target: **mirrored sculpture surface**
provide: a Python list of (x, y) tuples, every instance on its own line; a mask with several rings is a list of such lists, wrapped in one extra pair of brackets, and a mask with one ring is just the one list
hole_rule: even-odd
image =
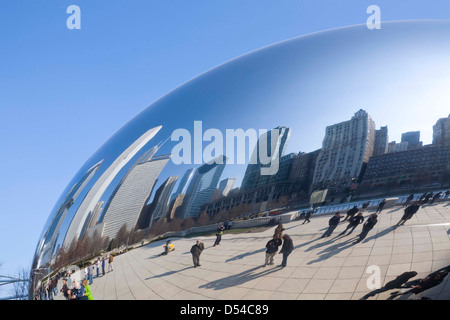
[[(252, 214), (283, 206), (309, 206), (311, 193), (327, 189), (327, 200), (349, 195), (350, 191), (363, 190), (365, 175), (370, 168), (370, 158), (383, 157), (388, 153), (389, 139), (399, 138), (402, 132), (415, 130), (420, 122), (428, 127), (430, 144), (433, 124), (449, 110), (450, 94), (450, 22), (384, 22), (381, 30), (370, 30), (365, 26), (348, 27), (304, 36), (275, 44), (250, 53), (223, 64), (185, 83), (157, 100), (126, 124), (99, 149), (82, 167), (63, 192), (46, 222), (39, 240), (33, 262), (33, 270), (52, 268), (59, 251), (82, 238), (96, 237), (113, 241), (123, 227), (128, 232), (135, 230), (148, 230), (156, 224), (174, 220), (197, 219), (203, 213), (209, 217), (238, 208), (239, 215)], [(432, 145), (427, 148), (449, 148)], [(376, 188), (375, 182), (366, 188)]]

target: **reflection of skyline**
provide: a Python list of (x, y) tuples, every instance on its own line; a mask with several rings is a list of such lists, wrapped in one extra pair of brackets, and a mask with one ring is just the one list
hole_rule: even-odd
[[(119, 191), (118, 187), (131, 166), (131, 158), (118, 165), (115, 161), (121, 162), (120, 153), (143, 134), (147, 128), (158, 128), (158, 135), (166, 137), (176, 128), (185, 127), (198, 119), (205, 120), (205, 125), (225, 132), (226, 128), (274, 128), (281, 125), (290, 129), (289, 145), (285, 150), (288, 156), (299, 151), (311, 151), (318, 148), (323, 138), (323, 127), (346, 120), (356, 106), (362, 106), (375, 119), (384, 119), (392, 136), (400, 136), (394, 130), (408, 131), (421, 129), (426, 123), (419, 128), (409, 120), (413, 117), (427, 119), (441, 111), (443, 103), (432, 99), (426, 103), (431, 106), (424, 117), (415, 100), (422, 93), (414, 89), (408, 97), (402, 94), (408, 90), (401, 81), (403, 74), (410, 66), (410, 62), (421, 61), (429, 48), (418, 44), (429, 41), (431, 35), (439, 45), (448, 37), (448, 28), (438, 28), (421, 24), (404, 29), (389, 24), (378, 33), (369, 33), (358, 27), (299, 38), (269, 47), (221, 66), (185, 84), (157, 101), (133, 119), (101, 147), (85, 165), (89, 166), (101, 159), (106, 159), (105, 164), (97, 174), (101, 178), (92, 180), (78, 199), (78, 213), (73, 206), (65, 219), (70, 225), (65, 244), (83, 232), (85, 226), (92, 226), (91, 221), (101, 210), (106, 219), (107, 206), (102, 211), (100, 202), (111, 203)], [(219, 180), (234, 177), (236, 186), (241, 185), (247, 165), (223, 166), (201, 177), (202, 171), (189, 165), (176, 166), (168, 162), (150, 190), (146, 190), (149, 201), (158, 199), (155, 194), (169, 177), (179, 177), (177, 192), (170, 197), (175, 201), (178, 192), (185, 193), (184, 216), (197, 216), (202, 202), (209, 201), (213, 198)], [(435, 77), (429, 77), (431, 62), (427, 60), (424, 64), (413, 63), (411, 82), (413, 86), (428, 85), (427, 90), (421, 100), (422, 105), (433, 94), (439, 95), (432, 87), (436, 84), (447, 83), (448, 73)], [(168, 154), (172, 145), (168, 143), (159, 149), (160, 154)], [(432, 54), (439, 47), (446, 57), (448, 47), (444, 45), (431, 47)], [(135, 159), (144, 152), (143, 144), (134, 155)], [(445, 63), (438, 63), (440, 70), (447, 71)], [(77, 175), (78, 178), (87, 170), (83, 167)], [(287, 156), (285, 164), (295, 161)], [(393, 73), (390, 83), (384, 81)], [(112, 167), (122, 166), (116, 173)], [(185, 173), (190, 178), (183, 182)], [(398, 67), (392, 65), (392, 61), (398, 62)], [(442, 91), (441, 97), (448, 93)]]

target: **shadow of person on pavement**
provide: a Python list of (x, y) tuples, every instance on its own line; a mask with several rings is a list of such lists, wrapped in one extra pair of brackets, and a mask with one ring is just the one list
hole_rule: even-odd
[[(247, 282), (276, 272), (282, 269), (278, 267), (269, 268), (267, 269), (262, 266), (259, 266), (246, 270), (238, 274), (233, 274), (226, 277), (209, 282), (198, 287), (201, 288), (219, 290), (225, 289), (225, 288), (233, 286), (241, 285)], [(262, 269), (263, 271), (255, 273), (258, 269)]]
[(318, 253), (318, 258), (314, 260), (307, 262), (308, 265), (310, 265), (327, 259), (331, 257), (336, 255), (346, 249), (349, 248), (355, 244), (354, 240), (355, 240), (356, 235), (355, 237), (348, 239), (347, 240), (333, 245), (329, 247), (324, 249)]

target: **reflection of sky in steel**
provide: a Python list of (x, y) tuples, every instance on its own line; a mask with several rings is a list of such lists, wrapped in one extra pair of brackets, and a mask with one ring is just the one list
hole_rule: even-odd
[[(381, 30), (368, 30), (365, 25), (338, 29), (304, 36), (263, 48), (219, 66), (183, 84), (158, 100), (130, 121), (103, 145), (83, 166), (62, 194), (60, 202), (73, 185), (97, 162), (105, 160), (96, 175), (100, 176), (123, 150), (150, 128), (163, 126), (157, 135), (123, 169), (115, 178), (100, 200), (106, 202), (117, 185), (135, 160), (144, 152), (168, 138), (175, 129), (182, 128), (187, 129), (193, 134), (194, 121), (202, 121), (204, 130), (215, 128), (221, 130), (225, 136), (225, 129), (271, 129), (281, 125), (291, 128), (291, 136), (285, 152), (313, 151), (321, 147), (326, 126), (350, 119), (355, 112), (361, 108), (367, 111), (376, 124), (376, 129), (387, 124), (389, 129), (389, 140), (399, 140), (402, 132), (420, 130), (425, 144), (431, 143), (432, 127), (438, 118), (448, 116), (450, 100), (450, 92), (447, 87), (450, 79), (450, 22), (422, 22), (383, 23)], [(175, 165), (169, 162), (160, 175), (155, 190), (170, 176), (183, 176), (186, 170), (200, 165)], [(240, 186), (246, 165), (227, 165), (220, 179), (236, 178), (236, 186)], [(70, 209), (61, 229), (67, 228), (76, 208), (97, 178), (93, 178)], [(156, 155), (169, 154), (176, 143), (169, 141), (162, 146)]]

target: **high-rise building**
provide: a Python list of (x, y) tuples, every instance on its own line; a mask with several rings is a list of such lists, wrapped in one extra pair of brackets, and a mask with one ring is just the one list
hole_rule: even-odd
[(175, 192), (171, 195), (170, 202), (172, 201), (180, 194), (186, 193), (187, 188), (191, 180), (195, 170), (195, 168), (191, 168), (186, 171), (179, 183), (177, 188)]
[(408, 142), (406, 141), (398, 143), (395, 142), (397, 141), (393, 141), (388, 143), (388, 149), (387, 153), (391, 153), (400, 152), (408, 150)]
[(200, 206), (212, 200), (220, 178), (225, 166), (227, 158), (222, 155), (217, 158), (211, 163), (207, 163), (201, 166), (196, 170), (188, 187), (186, 193), (181, 210), (182, 210), (184, 218), (191, 217), (196, 218), (200, 213)]
[(443, 118), (439, 119), (433, 127), (433, 145), (439, 145), (446, 146), (450, 145), (450, 113), (447, 118)]
[(247, 190), (266, 184), (270, 176), (277, 174), (280, 167), (279, 165), (290, 137), (290, 128), (279, 126), (265, 133), (260, 136), (253, 152), (250, 163), (248, 164), (241, 187), (242, 190)]
[(309, 153), (300, 153), (294, 158), (289, 176), (289, 181), (293, 181), (293, 191), (296, 192), (302, 191), (307, 195), (309, 194), (311, 185), (313, 180), (315, 167), (318, 156), (321, 150), (320, 149)]
[(144, 206), (149, 199), (154, 186), (158, 177), (170, 158), (170, 155), (158, 156), (153, 156), (152, 152), (150, 155), (146, 154), (137, 161), (122, 180), (113, 195), (104, 209), (105, 213), (103, 217), (103, 227), (102, 236), (113, 239), (121, 227), (126, 224), (128, 232), (135, 228), (138, 218)]
[(364, 166), (369, 160), (373, 153), (375, 134), (375, 124), (367, 112), (362, 109), (355, 113), (351, 120), (332, 125), (327, 127), (321, 150), (316, 163), (313, 182), (313, 190), (328, 189), (328, 194), (332, 194), (341, 192), (350, 187), (352, 183), (357, 182), (363, 172)]
[(152, 226), (153, 223), (161, 219), (165, 219), (169, 208), (170, 202), (170, 196), (176, 182), (178, 178), (177, 176), (171, 176), (156, 190), (155, 196), (151, 204), (145, 207), (141, 213), (141, 215), (138, 220), (138, 224), (137, 225), (138, 229), (144, 229)]
[(420, 131), (410, 131), (412, 132), (408, 132), (402, 133), (401, 141), (402, 143), (406, 142), (408, 143), (407, 148), (407, 150), (411, 150), (416, 149), (422, 147), (423, 144), (421, 140), (420, 142)]
[(81, 234), (83, 228), (89, 215), (100, 200), (106, 190), (111, 184), (118, 174), (141, 149), (161, 130), (162, 126), (158, 126), (149, 130), (144, 133), (119, 155), (115, 159), (96, 181), (87, 194), (78, 208), (65, 235), (64, 245), (70, 244), (73, 240), (77, 240)]
[(388, 130), (387, 126), (383, 126), (385, 127), (380, 127), (380, 129), (376, 130), (375, 133), (374, 149), (373, 156), (378, 155), (384, 154), (388, 152)]
[(229, 192), (233, 189), (236, 178), (228, 178), (223, 180), (219, 183), (219, 188), (218, 188), (220, 193), (219, 196), (227, 196)]

